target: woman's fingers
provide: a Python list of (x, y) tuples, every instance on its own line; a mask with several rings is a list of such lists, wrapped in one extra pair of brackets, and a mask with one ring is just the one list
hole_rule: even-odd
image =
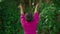
[(21, 9), (22, 7), (21, 3), (18, 7), (19, 8)]
[(38, 5), (40, 4), (36, 4), (36, 7), (40, 6)]

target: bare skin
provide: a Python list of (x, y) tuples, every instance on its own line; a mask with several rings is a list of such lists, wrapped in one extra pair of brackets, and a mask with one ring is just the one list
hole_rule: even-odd
[(24, 13), (23, 8), (23, 6), (21, 4), (17, 7), (21, 10), (21, 14)]
[[(21, 11), (21, 15), (23, 12), (24, 14), (23, 7), (20, 3), (20, 6), (18, 7)], [(35, 11), (36, 13), (39, 5), (40, 4), (36, 4)]]
[(37, 12), (39, 4), (36, 4), (35, 11), (36, 12)]

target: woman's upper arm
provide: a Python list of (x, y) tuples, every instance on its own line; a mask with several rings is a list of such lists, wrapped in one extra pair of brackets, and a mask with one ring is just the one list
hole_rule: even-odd
[(24, 14), (23, 12), (20, 16), (20, 22), (23, 23), (25, 22)]
[(36, 22), (38, 22), (38, 17), (39, 19), (38, 12), (34, 12), (34, 16), (33, 17)]

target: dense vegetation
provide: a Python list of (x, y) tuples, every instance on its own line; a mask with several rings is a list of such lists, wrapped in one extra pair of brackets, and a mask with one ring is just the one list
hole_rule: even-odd
[[(41, 4), (39, 5), (39, 9), (38, 8), (39, 16), (40, 18), (39, 18), (39, 22), (37, 26), (37, 30), (38, 31), (37, 34), (60, 34), (60, 0), (51, 0), (49, 1), (49, 0), (40, 0), (40, 2), (39, 3)], [(19, 22), (19, 17), (20, 17), (20, 10), (18, 9), (18, 6), (21, 2), (20, 2), (21, 0), (0, 0), (0, 34), (23, 34), (23, 30), (21, 26), (21, 23)], [(28, 7), (26, 6), (24, 11), (27, 12), (27, 9), (28, 9), (28, 11), (31, 10), (32, 14), (34, 12), (34, 7), (35, 7), (35, 5), (32, 5), (32, 4), (28, 5), (27, 3)], [(32, 1), (31, 3), (36, 2), (36, 1), (33, 0), (31, 0)], [(37, 3), (39, 0), (37, 0)], [(30, 6), (30, 7), (29, 7)], [(33, 7), (33, 8), (32, 8)], [(29, 8), (29, 9), (28, 8)]]

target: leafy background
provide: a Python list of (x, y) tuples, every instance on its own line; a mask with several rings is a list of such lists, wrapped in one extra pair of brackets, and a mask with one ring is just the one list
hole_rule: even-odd
[[(39, 11), (39, 15), (40, 19), (39, 17), (39, 22), (37, 26), (37, 34), (60, 34), (60, 0), (40, 0), (42, 2), (39, 2), (40, 5), (39, 6), (38, 13)], [(0, 0), (0, 34), (23, 34), (24, 33), (22, 27), (21, 28), (21, 23), (19, 21), (20, 14), (20, 10), (18, 8), (19, 5), (21, 0)], [(29, 8), (29, 7), (27, 7), (25, 8), (25, 12), (27, 12), (27, 9), (29, 10), (32, 10), (31, 11), (33, 14), (34, 8), (31, 8), (32, 7), (36, 7), (34, 6), (30, 6), (30, 7), (30, 9), (27, 8)], [(33, 2), (35, 0), (30, 0)], [(40, 1), (38, 0), (36, 0), (38, 1)]]

